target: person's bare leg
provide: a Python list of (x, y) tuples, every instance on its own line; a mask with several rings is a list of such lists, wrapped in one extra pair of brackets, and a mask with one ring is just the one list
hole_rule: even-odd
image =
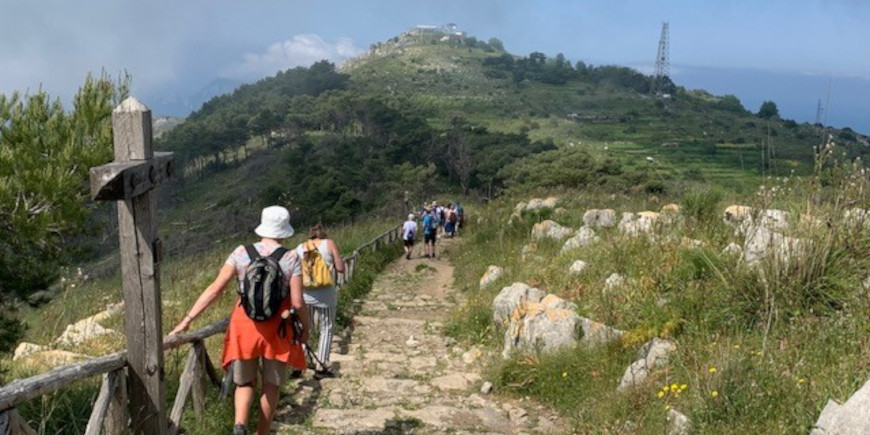
[(260, 409), (257, 427), (257, 433), (260, 435), (265, 435), (269, 434), (273, 417), (278, 404), (279, 387), (267, 382), (263, 382), (263, 392), (260, 398)]
[(240, 424), (247, 425), (249, 418), (250, 407), (252, 405), (254, 393), (254, 383), (244, 385), (240, 385), (236, 387), (234, 395), (235, 424)]

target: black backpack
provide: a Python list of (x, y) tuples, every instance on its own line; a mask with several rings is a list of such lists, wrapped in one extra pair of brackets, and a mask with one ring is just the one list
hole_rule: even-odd
[(240, 304), (248, 316), (255, 321), (264, 321), (277, 314), (282, 303), (289, 293), (289, 289), (284, 283), (284, 274), (280, 266), (279, 261), (288, 250), (280, 246), (268, 256), (261, 256), (252, 245), (246, 245), (245, 248), (251, 260), (245, 271), (244, 279), (239, 288)]

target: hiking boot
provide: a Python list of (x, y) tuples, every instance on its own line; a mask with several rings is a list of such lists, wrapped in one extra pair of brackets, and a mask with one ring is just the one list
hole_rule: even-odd
[(247, 435), (247, 429), (246, 425), (238, 423), (234, 425), (233, 434), (234, 435)]
[(314, 379), (319, 380), (325, 378), (334, 378), (336, 377), (335, 373), (328, 369), (319, 369), (321, 370), (316, 370), (314, 375)]
[(301, 378), (303, 371), (301, 370), (292, 370), (290, 374), (290, 378), (295, 379)]

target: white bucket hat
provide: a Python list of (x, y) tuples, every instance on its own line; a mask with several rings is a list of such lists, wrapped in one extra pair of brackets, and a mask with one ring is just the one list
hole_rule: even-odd
[(408, 220), (414, 220), (415, 216), (413, 213), (412, 213), (408, 215)]
[(260, 225), (253, 231), (258, 235), (262, 237), (279, 239), (288, 238), (294, 234), (294, 230), (289, 221), (289, 213), (287, 209), (281, 206), (269, 206), (262, 210)]

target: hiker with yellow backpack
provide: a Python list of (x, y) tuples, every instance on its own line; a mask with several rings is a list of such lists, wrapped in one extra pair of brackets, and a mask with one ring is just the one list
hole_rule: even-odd
[(319, 325), (319, 341), (315, 359), (321, 365), (315, 369), (315, 378), (334, 377), (334, 373), (330, 370), (330, 355), (337, 304), (337, 290), (334, 272), (342, 273), (346, 269), (336, 243), (330, 239), (322, 225), (318, 223), (309, 230), (309, 239), (299, 245), (296, 249), (297, 254), (301, 260), (303, 296), (308, 310), (309, 330), (314, 330), (315, 324)]

